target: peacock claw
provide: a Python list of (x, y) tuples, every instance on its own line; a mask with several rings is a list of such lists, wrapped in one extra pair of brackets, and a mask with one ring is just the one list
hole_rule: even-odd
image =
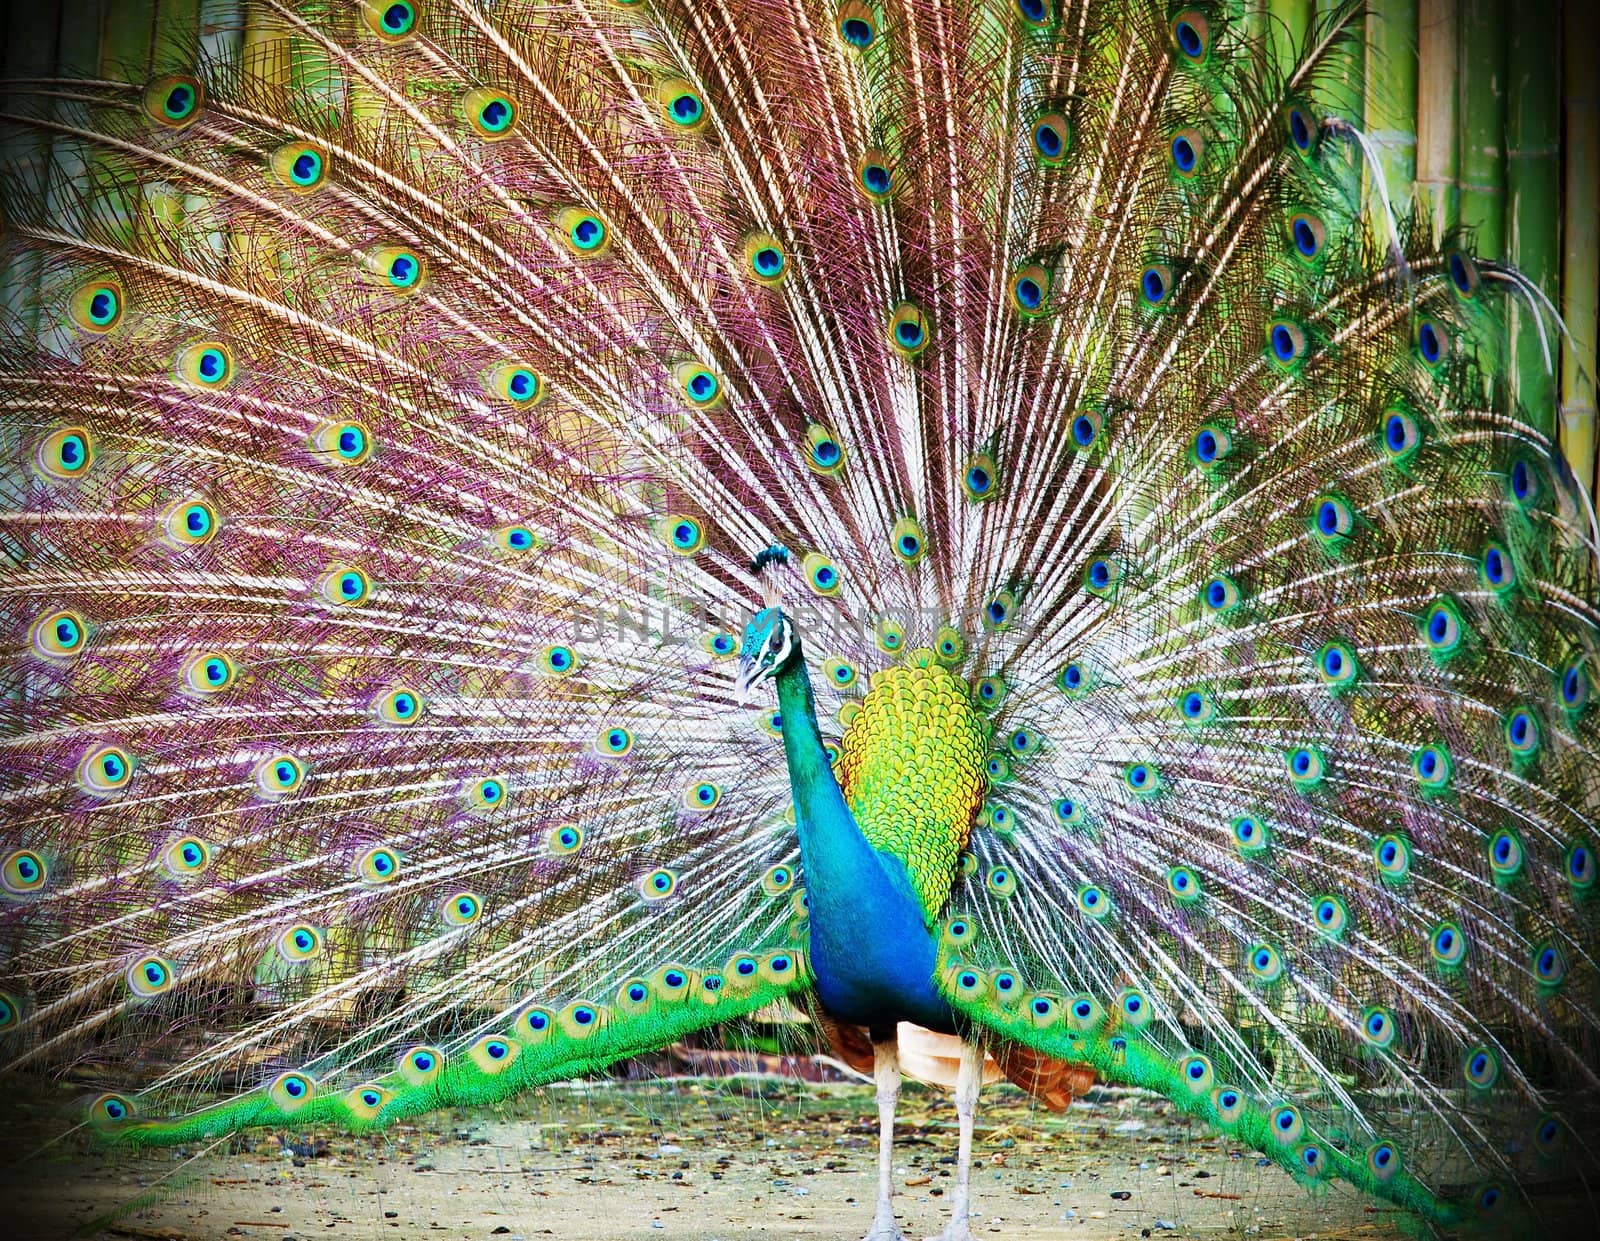
[(924, 1241), (976, 1241), (966, 1220), (958, 1221), (952, 1220), (943, 1232), (936, 1237), (925, 1238)]
[(907, 1241), (891, 1216), (887, 1222), (877, 1219), (862, 1241)]

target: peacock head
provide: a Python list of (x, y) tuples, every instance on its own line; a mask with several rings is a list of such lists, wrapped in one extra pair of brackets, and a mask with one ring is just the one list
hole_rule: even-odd
[(782, 611), (779, 578), (788, 562), (788, 551), (780, 545), (775, 545), (758, 554), (752, 562), (751, 570), (762, 586), (765, 606), (753, 616), (746, 628), (735, 684), (736, 696), (740, 703), (747, 702), (756, 686), (774, 676), (799, 654), (800, 643), (794, 624)]
[(799, 649), (799, 641), (793, 624), (778, 607), (769, 607), (757, 612), (746, 627), (736, 680), (736, 695), (740, 703), (748, 702), (756, 686), (775, 675), (796, 656)]

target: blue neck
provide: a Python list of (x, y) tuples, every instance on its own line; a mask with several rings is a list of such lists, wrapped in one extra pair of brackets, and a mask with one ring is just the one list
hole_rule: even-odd
[(793, 798), (810, 912), (812, 964), (824, 1008), (837, 1018), (883, 1029), (904, 1018), (937, 1029), (950, 1029), (950, 1011), (933, 987), (935, 946), (903, 862), (874, 848), (861, 832), (834, 776), (820, 733), (811, 686), (802, 653), (798, 649), (775, 677), (782, 722), (782, 736)]

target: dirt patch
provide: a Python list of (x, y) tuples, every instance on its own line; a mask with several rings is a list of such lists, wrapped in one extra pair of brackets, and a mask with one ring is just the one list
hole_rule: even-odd
[[(858, 1238), (870, 1220), (875, 1180), (875, 1115), (870, 1088), (764, 1079), (581, 1085), (541, 1090), (500, 1109), (437, 1114), (369, 1138), (326, 1132), (259, 1131), (200, 1148), (128, 1154), (58, 1143), (11, 1168), (8, 1216), (22, 1219), (26, 1237), (185, 1239), (440, 1238), (599, 1241), (644, 1238), (729, 1241), (746, 1236)], [(977, 1131), (974, 1181), (975, 1235), (1048, 1241), (1114, 1238), (1258, 1237), (1383, 1238), (1413, 1235), (1404, 1218), (1337, 1185), (1314, 1196), (1252, 1152), (1231, 1148), (1150, 1096), (1099, 1090), (1061, 1115), (1045, 1112), (1010, 1086), (986, 1090)], [(908, 1238), (936, 1234), (947, 1219), (956, 1143), (953, 1108), (943, 1094), (908, 1085), (902, 1105), (896, 1160), (899, 1220)]]

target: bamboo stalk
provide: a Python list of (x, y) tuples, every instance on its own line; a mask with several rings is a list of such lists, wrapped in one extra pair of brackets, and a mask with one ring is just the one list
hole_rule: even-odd
[(1590, 486), (1592, 495), (1600, 486), (1596, 473), (1596, 351), (1600, 302), (1600, 92), (1590, 57), (1600, 37), (1600, 13), (1589, 0), (1566, 0), (1564, 71), (1566, 136), (1565, 211), (1562, 282), (1563, 316), (1572, 338), (1562, 354), (1560, 429), (1563, 450), (1577, 477)]
[[(10, 8), (0, 20), (4, 38), (0, 77), (25, 79), (48, 77), (56, 66), (57, 14), (47, 6), (20, 4)], [(24, 252), (14, 256), (0, 268), (0, 306), (20, 323), (31, 337), (39, 328), (40, 261), (36, 253)], [(51, 176), (51, 144), (33, 129), (8, 129), (0, 152), (0, 159), (13, 175), (44, 187)]]
[[(1359, 128), (1364, 127), (1364, 99), (1365, 59), (1363, 50), (1358, 40), (1338, 49), (1329, 57), (1329, 70), (1319, 103), (1335, 115), (1340, 116)], [(1315, 0), (1316, 19), (1321, 22), (1347, 7), (1343, 0)]]
[(1505, 7), (1501, 0), (1460, 0), (1459, 85), (1460, 142), (1459, 147), (1460, 215), (1462, 223), (1474, 230), (1476, 249), (1481, 256), (1498, 259), (1504, 256), (1505, 170), (1503, 142), (1505, 126)]
[(200, 0), (156, 0), (155, 32), (152, 50), (152, 67), (155, 73), (192, 72), (196, 69), (200, 20)]
[(1267, 0), (1266, 19), (1266, 36), (1271, 58), (1279, 73), (1286, 75), (1296, 63), (1313, 20), (1313, 0)]
[(1364, 83), (1365, 128), (1370, 141), (1377, 149), (1378, 169), (1365, 169), (1366, 199), (1372, 206), (1367, 219), (1374, 235), (1387, 243), (1390, 225), (1374, 213), (1382, 210), (1375, 183), (1381, 178), (1386, 196), (1398, 214), (1415, 191), (1418, 69), (1416, 0), (1392, 0), (1369, 11), (1366, 18), (1366, 65)]
[(1457, 92), (1456, 80), (1458, 0), (1420, 0), (1418, 11), (1418, 62), (1417, 179), (1418, 198), (1431, 209), (1432, 232), (1436, 243), (1456, 219), (1458, 210)]
[[(1509, 259), (1556, 304), (1560, 219), (1560, 121), (1558, 61), (1560, 6), (1557, 0), (1524, 0), (1510, 17), (1507, 30), (1506, 225)], [(1510, 299), (1509, 322), (1513, 393), (1529, 423), (1547, 435), (1556, 435), (1557, 355), (1552, 326), (1545, 324), (1548, 353), (1540, 335), (1542, 311), (1533, 310), (1521, 297)]]

